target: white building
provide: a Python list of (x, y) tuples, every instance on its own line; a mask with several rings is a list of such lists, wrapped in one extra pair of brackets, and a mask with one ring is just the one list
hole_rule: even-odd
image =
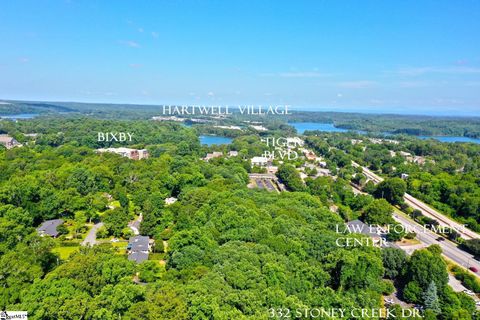
[(270, 161), (271, 160), (265, 157), (253, 157), (251, 160), (251, 164), (252, 168), (254, 166), (266, 167), (269, 163)]
[(142, 149), (138, 150), (139, 155), (139, 159), (145, 159), (149, 157), (149, 154), (147, 149)]
[(410, 157), (412, 156), (411, 153), (403, 151), (401, 151), (399, 152), (401, 156), (406, 157)]
[(229, 126), (217, 125), (212, 127), (217, 128), (224, 129), (235, 130), (242, 130), (242, 128), (238, 126)]
[(174, 197), (170, 197), (165, 199), (165, 203), (166, 205), (170, 205), (176, 202), (178, 199)]
[(18, 147), (22, 146), (16, 139), (10, 136), (1, 134), (3, 135), (0, 135), (0, 144), (4, 146), (8, 149), (15, 148), (13, 147)]
[(260, 125), (252, 125), (249, 127), (251, 127), (256, 130), (259, 131), (267, 131), (268, 129)]
[(269, 165), (271, 166), (267, 166), (267, 168), (266, 168), (268, 173), (273, 174), (275, 174), (278, 170), (278, 166), (273, 166)]
[(152, 117), (152, 120), (157, 121), (172, 121), (181, 122), (185, 121), (185, 119), (179, 118), (175, 116), (156, 116)]
[(98, 154), (99, 153), (107, 153), (105, 152), (114, 153), (120, 155), (123, 157), (126, 157), (133, 160), (138, 160), (148, 158), (149, 156), (148, 150), (144, 149), (134, 149), (122, 147), (118, 148), (105, 148), (97, 149)]

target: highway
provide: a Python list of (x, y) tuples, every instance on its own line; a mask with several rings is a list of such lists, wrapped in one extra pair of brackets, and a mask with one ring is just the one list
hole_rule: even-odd
[[(473, 267), (480, 271), (480, 261), (476, 260), (474, 256), (462, 250), (452, 242), (448, 240), (440, 241), (437, 240), (440, 236), (422, 226), (404, 213), (395, 208), (395, 211), (393, 216), (394, 220), (403, 225), (405, 231), (409, 232), (413, 230), (416, 234), (416, 239), (426, 246), (429, 246), (435, 244), (439, 245), (442, 249), (443, 255), (457, 264), (467, 269)], [(355, 194), (364, 194), (364, 193), (352, 185), (352, 189)], [(480, 278), (480, 274), (472, 271), (470, 272)], [(406, 252), (409, 248), (401, 247)]]
[[(426, 204), (407, 193), (406, 193), (404, 197), (405, 203), (414, 209), (420, 210), (422, 214), (426, 216), (437, 220), (440, 226), (453, 228), (459, 233), (462, 238), (469, 240), (469, 239), (480, 238), (479, 234), (467, 228), (463, 225), (459, 223), (452, 220), (441, 213), (430, 207)], [(376, 184), (384, 180), (384, 179), (377, 175), (367, 168), (361, 166), (357, 163), (352, 161), (352, 166), (357, 167), (361, 167), (366, 177), (371, 180)]]
[[(417, 223), (403, 213), (396, 211), (394, 215), (394, 219), (408, 229), (406, 230), (416, 230), (416, 238), (427, 246), (437, 244), (442, 248), (443, 255), (456, 263), (461, 266), (467, 268), (474, 267), (480, 270), (480, 262), (474, 259), (473, 255), (470, 254), (460, 249), (453, 243), (447, 240), (441, 241), (435, 240), (440, 237), (429, 230), (424, 229), (421, 225)], [(480, 277), (479, 273), (473, 273), (478, 277)]]
[[(451, 260), (457, 264), (467, 269), (474, 267), (480, 270), (480, 262), (476, 260), (472, 255), (458, 248), (454, 243), (447, 240), (442, 241), (438, 241), (439, 236), (433, 232), (424, 228), (407, 215), (399, 210), (395, 208), (395, 212), (393, 216), (393, 219), (402, 225), (405, 229), (405, 231), (415, 231), (416, 235), (416, 239), (422, 243), (422, 245), (429, 246), (433, 244), (438, 244), (442, 249), (443, 256)], [(450, 275), (448, 282), (456, 292), (461, 291), (465, 289), (461, 283)], [(396, 246), (409, 254), (413, 251), (420, 248), (411, 249), (404, 246)], [(366, 194), (353, 185), (351, 185), (354, 194), (360, 194)], [(469, 271), (480, 279), (480, 274), (477, 272)], [(479, 301), (476, 296), (472, 297), (475, 301)]]

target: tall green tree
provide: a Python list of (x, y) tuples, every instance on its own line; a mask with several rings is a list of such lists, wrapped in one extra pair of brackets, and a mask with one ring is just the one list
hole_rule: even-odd
[(391, 248), (390, 247), (382, 249), (382, 256), (383, 264), (385, 268), (385, 276), (391, 279), (397, 278), (401, 273), (405, 266), (407, 262), (407, 256), (404, 250), (396, 248)]
[(385, 199), (389, 202), (394, 205), (399, 205), (405, 202), (403, 198), (407, 187), (406, 183), (403, 179), (397, 178), (387, 178), (381, 182), (377, 185), (373, 194), (377, 198), (381, 198)]
[(384, 199), (376, 199), (366, 207), (364, 208), (363, 215), (365, 222), (372, 225), (385, 225), (392, 224), (395, 222), (392, 217), (393, 209), (391, 205)]
[(448, 284), (448, 278), (447, 267), (441, 255), (441, 251), (437, 250), (438, 245), (434, 245), (435, 250), (424, 249), (415, 251), (412, 255), (406, 267), (406, 276), (408, 281), (413, 281), (417, 283), (424, 292), (433, 280), (438, 290), (442, 290)]
[(302, 191), (306, 188), (305, 187), (299, 173), (295, 168), (295, 167), (289, 164), (283, 164), (285, 165), (281, 165), (277, 173), (278, 178), (284, 183), (289, 190), (294, 191)]
[(437, 292), (437, 288), (434, 281), (431, 281), (427, 289), (424, 293), (423, 297), (424, 307), (433, 311), (437, 313), (440, 313), (440, 305), (438, 296)]

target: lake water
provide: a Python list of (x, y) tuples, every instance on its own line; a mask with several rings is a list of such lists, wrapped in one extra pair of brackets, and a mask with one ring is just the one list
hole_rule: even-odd
[[(295, 127), (298, 133), (302, 134), (306, 131), (312, 131), (317, 130), (327, 132), (347, 132), (350, 130), (335, 127), (332, 123), (325, 123), (303, 122), (296, 123), (288, 123), (292, 126)], [(480, 139), (471, 138), (467, 137), (459, 136), (417, 136), (417, 138), (422, 139), (435, 139), (442, 142), (467, 142), (480, 144)], [(361, 134), (365, 134), (367, 132), (358, 130), (356, 131)], [(392, 135), (387, 133), (383, 133), (386, 135)]]
[(206, 136), (200, 136), (199, 138), (202, 145), (208, 145), (208, 146), (212, 145), (229, 144), (231, 143), (233, 139), (231, 138), (219, 136), (208, 135)]
[(13, 120), (26, 119), (30, 119), (34, 118), (39, 115), (38, 114), (22, 113), (23, 114), (5, 115), (0, 115), (0, 119), (8, 119)]
[(358, 130), (350, 130), (342, 128), (335, 127), (334, 124), (330, 123), (325, 123), (303, 122), (299, 122), (297, 123), (293, 122), (291, 123), (287, 123), (290, 125), (296, 128), (296, 129), (299, 134), (303, 134), (306, 131), (313, 131), (315, 130), (327, 132), (345, 132), (354, 131), (361, 134), (366, 134), (366, 131)]
[(347, 132), (350, 130), (335, 127), (332, 123), (325, 123), (303, 122), (299, 122), (297, 123), (289, 123), (289, 125), (294, 126), (297, 131), (299, 134), (303, 134), (306, 131), (312, 131), (317, 130), (327, 132)]
[(438, 140), (442, 142), (468, 142), (473, 143), (480, 144), (480, 139), (471, 138), (467, 137), (459, 136), (418, 136), (419, 139), (424, 139), (422, 140), (429, 139), (434, 139)]

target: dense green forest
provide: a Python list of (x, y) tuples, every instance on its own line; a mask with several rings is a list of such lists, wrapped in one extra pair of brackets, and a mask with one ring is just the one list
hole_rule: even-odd
[[(308, 308), (358, 308), (377, 309), (384, 306), (383, 297), (399, 289), (408, 303), (425, 306), (425, 319), (474, 319), (475, 304), (465, 293), (455, 293), (447, 284), (447, 268), (436, 246), (416, 252), (409, 259), (398, 249), (387, 250), (369, 246), (338, 247), (338, 236), (357, 239), (365, 236), (338, 232), (338, 226), (359, 217), (367, 221), (390, 221), (392, 212), (389, 204), (367, 195), (355, 195), (349, 187), (349, 171), (342, 168), (347, 154), (333, 151), (327, 161), (333, 170), (338, 167), (338, 179), (329, 177), (309, 178), (304, 185), (290, 163), (281, 166), (278, 174), (291, 191), (279, 193), (247, 188), (250, 163), (243, 158), (256, 155), (264, 148), (259, 135), (250, 134), (238, 137), (228, 146), (207, 147), (200, 145), (196, 129), (177, 124), (138, 120), (117, 121), (82, 118), (68, 120), (39, 118), (20, 122), (1, 121), (1, 129), (25, 143), (23, 147), (0, 151), (0, 309), (27, 310), (33, 319), (282, 319), (277, 310), (304, 310)], [(155, 252), (148, 261), (138, 264), (128, 261), (124, 251), (112, 241), (106, 241), (92, 248), (79, 246), (81, 236), (89, 221), (103, 221), (102, 237), (129, 238), (127, 224), (141, 212), (143, 216), (140, 232), (155, 239)], [(146, 148), (151, 152), (151, 158), (137, 161), (107, 153), (99, 154), (93, 149), (106, 146), (95, 140), (98, 131), (134, 131), (136, 140), (128, 146)], [(38, 236), (35, 229), (43, 220), (61, 218), (68, 222), (59, 239)], [(202, 156), (213, 150), (238, 150), (241, 156), (203, 161)], [(179, 200), (168, 207), (163, 201), (170, 196)], [(36, 138), (26, 137), (22, 133), (40, 133)], [(331, 211), (331, 204), (338, 206), (338, 212)], [(339, 138), (332, 135), (332, 146)], [(64, 254), (70, 248), (76, 249), (69, 254)]]
[[(234, 115), (220, 121), (209, 119), (211, 123), (221, 122), (222, 125), (240, 125), (246, 129), (248, 128), (245, 121), (261, 121), (270, 128), (283, 124), (285, 130), (292, 130), (287, 128), (286, 122), (309, 122), (332, 123), (337, 127), (354, 130), (361, 130), (374, 133), (385, 133), (433, 136), (462, 136), (476, 138), (480, 138), (480, 117), (438, 117), (418, 115), (372, 114), (334, 112), (313, 112), (294, 110), (288, 115), (272, 115), (268, 117), (262, 116), (242, 115), (233, 105), (230, 110)], [(162, 116), (163, 106), (157, 105), (109, 104), (80, 103), (70, 102), (45, 102), (7, 101), (9, 104), (0, 104), (0, 115), (5, 115), (23, 113), (32, 113), (44, 115), (67, 116), (77, 116), (81, 115), (98, 118), (109, 119), (149, 119), (154, 116)], [(234, 137), (240, 135), (237, 130), (223, 130), (209, 126), (203, 126), (203, 131), (211, 133), (217, 133), (221, 132), (225, 135)], [(198, 115), (194, 117), (208, 119), (208, 117)]]

